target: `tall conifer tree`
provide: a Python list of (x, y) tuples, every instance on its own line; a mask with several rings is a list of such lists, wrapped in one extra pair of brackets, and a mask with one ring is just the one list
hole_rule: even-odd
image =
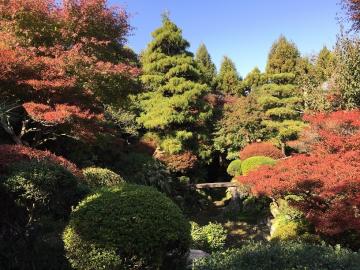
[(295, 75), (291, 73), (280, 73), (269, 76), (267, 85), (265, 84), (255, 91), (259, 105), (267, 118), (261, 123), (266, 127), (269, 138), (276, 138), (281, 146), (284, 153), (285, 153), (285, 146), (287, 141), (297, 139), (298, 134), (304, 126), (304, 124), (301, 120), (301, 113), (303, 110), (303, 101), (301, 93), (296, 85), (294, 85)]
[(143, 73), (141, 79), (145, 87), (145, 92), (140, 95), (140, 105), (142, 112), (138, 120), (145, 128), (156, 135), (159, 143), (162, 150), (170, 154), (177, 154), (189, 150), (203, 157), (210, 155), (209, 151), (204, 149), (206, 146), (206, 136), (204, 130), (208, 121), (211, 117), (212, 112), (210, 107), (203, 97), (209, 92), (209, 87), (205, 84), (199, 83), (201, 75), (192, 54), (187, 50), (189, 43), (182, 36), (182, 31), (171, 21), (167, 15), (163, 15), (163, 25), (152, 33), (153, 38), (142, 55), (141, 60), (143, 67)]
[(197, 63), (201, 73), (201, 82), (207, 84), (212, 87), (216, 86), (215, 85), (216, 79), (216, 67), (214, 63), (213, 63), (210, 55), (205, 45), (206, 44), (201, 44), (198, 49), (196, 53), (195, 59)]
[(224, 56), (220, 69), (217, 80), (217, 86), (218, 90), (222, 92), (223, 94), (227, 94), (234, 95), (239, 94), (241, 87), (241, 78), (238, 73), (235, 64), (229, 57), (225, 56)]
[(284, 36), (280, 36), (278, 40), (274, 42), (271, 48), (268, 56), (268, 60), (266, 68), (266, 73), (272, 74), (283, 73), (296, 73), (296, 67), (300, 57), (300, 53), (296, 46), (293, 42), (288, 41)]

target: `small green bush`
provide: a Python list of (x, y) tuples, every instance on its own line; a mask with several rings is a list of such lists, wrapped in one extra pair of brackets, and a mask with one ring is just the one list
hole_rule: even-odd
[(321, 245), (316, 245), (291, 241), (287, 242), (274, 242), (266, 243), (260, 242), (244, 244), (240, 249), (234, 249), (223, 252), (219, 252), (213, 253), (210, 257), (194, 261), (193, 270), (238, 270), (242, 269), (251, 270), (291, 270), (295, 269), (304, 270), (335, 270), (339, 269), (354, 270), (359, 269), (360, 261), (360, 254), (341, 248), (338, 246), (334, 248), (329, 246)]
[(161, 193), (150, 187), (126, 184), (125, 183), (115, 187), (104, 188), (83, 200), (73, 212), (69, 223), (63, 235), (67, 257), (73, 268), (80, 270), (119, 269), (177, 269), (181, 267), (184, 257), (188, 250), (190, 243), (190, 226), (179, 209), (171, 200)]
[(120, 183), (125, 182), (124, 181), (121, 176), (112, 171), (108, 169), (94, 167), (84, 168), (83, 171), (84, 177), (87, 184), (90, 188), (108, 187), (120, 184)]
[(270, 208), (274, 218), (271, 222), (271, 240), (286, 240), (303, 239), (303, 235), (305, 238), (309, 238), (310, 227), (304, 216), (303, 212), (302, 212), (288, 204), (292, 200), (301, 200), (301, 198), (297, 196), (292, 196), (288, 195), (285, 199), (279, 199), (275, 202), (271, 203)]
[(211, 223), (211, 222), (207, 225), (200, 227), (196, 222), (191, 222), (192, 248), (202, 250), (208, 252), (212, 252), (220, 250), (224, 248), (226, 242), (227, 236), (227, 232), (221, 224), (215, 223)]
[(254, 156), (242, 161), (241, 166), (242, 173), (245, 175), (249, 173), (251, 171), (253, 171), (259, 168), (260, 166), (265, 165), (275, 165), (276, 163), (277, 162), (273, 159), (268, 157), (262, 156)]
[(3, 179), (3, 184), (6, 189), (15, 199), (17, 205), (24, 208), (29, 214), (33, 220), (42, 215), (49, 215), (55, 218), (65, 218), (70, 214), (71, 208), (79, 201), (86, 191), (79, 186), (77, 178), (69, 171), (62, 166), (46, 161), (39, 161), (33, 160), (14, 164), (10, 169), (10, 174)]
[(167, 169), (165, 165), (148, 155), (139, 153), (130, 153), (125, 156), (121, 157), (117, 165), (117, 167), (121, 173), (122, 176), (127, 183), (139, 184), (144, 185), (152, 186), (156, 188), (160, 191), (165, 193), (169, 195), (173, 192), (175, 182), (171, 172)]
[(231, 176), (238, 176), (242, 174), (241, 165), (241, 160), (236, 159), (238, 160), (233, 160), (229, 165), (227, 168), (227, 173)]

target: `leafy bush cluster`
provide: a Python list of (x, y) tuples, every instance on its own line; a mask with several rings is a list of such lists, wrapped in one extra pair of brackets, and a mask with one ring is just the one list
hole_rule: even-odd
[(210, 223), (204, 226), (199, 226), (196, 222), (191, 222), (192, 248), (202, 250), (208, 252), (212, 252), (220, 250), (224, 248), (226, 242), (227, 236), (227, 232), (221, 224), (215, 223)]
[(303, 213), (294, 207), (288, 204), (291, 203), (291, 200), (300, 200), (302, 199), (295, 196), (290, 196), (284, 199), (279, 199), (271, 204), (271, 212), (274, 218), (272, 221), (271, 230), (271, 236), (270, 234), (272, 240), (292, 240), (301, 238), (303, 240), (310, 238), (309, 235), (310, 227)]
[(256, 170), (261, 167), (261, 166), (266, 165), (272, 166), (276, 164), (276, 161), (273, 159), (269, 157), (261, 156), (254, 156), (244, 160), (241, 164), (241, 169), (243, 174), (245, 175), (252, 171)]
[(102, 168), (92, 167), (87, 168), (83, 169), (84, 179), (87, 185), (91, 188), (108, 187), (117, 185), (123, 182), (124, 181), (121, 176), (112, 171), (108, 169)]
[(214, 253), (210, 257), (196, 261), (193, 266), (193, 270), (237, 270), (241, 269), (252, 270), (287, 270), (300, 269), (304, 270), (308, 269), (325, 270), (343, 269), (352, 270), (358, 269), (360, 261), (360, 257), (358, 253), (343, 249), (338, 246), (334, 248), (329, 246), (308, 244), (299, 242), (290, 242), (250, 243), (246, 244), (239, 249), (235, 249)]
[(115, 269), (179, 269), (190, 244), (190, 225), (185, 219), (180, 210), (172, 201), (151, 187), (122, 184), (116, 187), (101, 189), (81, 202), (77, 208), (72, 213), (70, 222), (65, 231), (63, 236), (68, 259), (73, 267), (80, 270)]
[(266, 142), (263, 142), (259, 143), (253, 143), (246, 146), (240, 151), (239, 155), (241, 160), (244, 160), (251, 157), (256, 156), (262, 156), (269, 157), (275, 159), (280, 159), (285, 157), (285, 156), (281, 151), (281, 150), (275, 147), (272, 143)]
[[(37, 151), (27, 151), (22, 147), (23, 152), (18, 153), (17, 158), (24, 152), (34, 154), (33, 158), (25, 154), (22, 161), (18, 161), (8, 166), (5, 173), (0, 174), (0, 200), (2, 208), (0, 216), (0, 251), (1, 257), (0, 269), (26, 269), (30, 264), (36, 269), (52, 269), (56, 267), (60, 269), (70, 269), (63, 255), (63, 244), (59, 237), (68, 219), (72, 207), (78, 203), (89, 191), (75, 175), (65, 167), (58, 164), (58, 160), (65, 164), (71, 164), (47, 152)], [(7, 161), (2, 164), (9, 164), (14, 156), (9, 154)]]

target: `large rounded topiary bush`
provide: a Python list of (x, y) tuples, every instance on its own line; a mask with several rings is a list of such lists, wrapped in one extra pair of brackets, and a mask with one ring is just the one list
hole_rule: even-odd
[(125, 182), (124, 181), (121, 176), (110, 170), (105, 168), (91, 167), (83, 169), (84, 178), (88, 186), (91, 188), (108, 187), (117, 185), (123, 182)]
[(150, 187), (126, 184), (125, 183), (118, 186), (100, 190), (84, 199), (73, 212), (69, 223), (63, 235), (67, 257), (74, 268), (82, 270), (115, 269), (176, 269), (181, 266), (190, 244), (190, 225), (186, 220), (179, 209), (171, 200), (161, 193)]
[(271, 166), (276, 164), (276, 160), (273, 159), (268, 157), (262, 156), (254, 156), (242, 161), (241, 166), (242, 173), (245, 175), (249, 173), (250, 171), (257, 170), (260, 166), (267, 165), (271, 165)]

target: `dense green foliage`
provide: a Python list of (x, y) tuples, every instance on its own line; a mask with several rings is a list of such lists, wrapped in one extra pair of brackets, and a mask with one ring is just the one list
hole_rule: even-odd
[(326, 246), (322, 246), (293, 242), (283, 242), (263, 243), (260, 242), (256, 243), (243, 244), (242, 248), (215, 253), (211, 257), (195, 262), (192, 270), (237, 270), (241, 269), (252, 270), (271, 270), (275, 269), (280, 270), (288, 270), (299, 269), (304, 270), (308, 269), (325, 270), (345, 269), (350, 270), (358, 269), (360, 258), (359, 254), (350, 251), (339, 247), (334, 248)]
[(229, 57), (225, 56), (222, 61), (220, 69), (218, 74), (217, 81), (217, 90), (226, 95), (238, 95), (242, 93), (240, 93), (241, 87), (241, 80), (242, 80), (237, 71), (235, 64)]
[(87, 168), (83, 169), (84, 179), (85, 180), (87, 185), (92, 188), (107, 187), (118, 185), (124, 181), (121, 176), (112, 171), (108, 169), (102, 168), (92, 167)]
[(147, 48), (141, 56), (141, 60), (143, 67), (143, 74), (141, 78), (145, 88), (145, 92), (140, 95), (140, 108), (142, 112), (138, 120), (145, 128), (152, 131), (157, 134), (160, 140), (159, 144), (161, 148), (170, 154), (175, 154), (180, 153), (186, 150), (191, 150), (197, 152), (201, 158), (205, 158), (209, 157), (208, 147), (206, 143), (207, 139), (204, 129), (212, 113), (210, 107), (203, 98), (209, 91), (209, 87), (205, 84), (200, 83), (201, 74), (191, 53), (187, 51), (189, 44), (182, 36), (181, 31), (167, 16), (163, 16), (163, 26), (153, 32), (153, 40), (149, 43)]
[(126, 184), (122, 184), (116, 187), (101, 190), (83, 200), (72, 213), (70, 222), (65, 231), (63, 236), (68, 259), (73, 267), (80, 270), (117, 269), (176, 269), (180, 267), (190, 243), (190, 225), (185, 219), (180, 210), (171, 200), (152, 188)]
[(245, 175), (252, 171), (253, 171), (257, 169), (261, 166), (266, 165), (275, 165), (276, 163), (277, 162), (273, 159), (269, 157), (261, 156), (255, 156), (246, 159), (242, 161), (241, 166), (242, 173)]
[(224, 107), (222, 119), (217, 123), (214, 138), (214, 146), (216, 150), (227, 154), (227, 158), (231, 160), (238, 158), (238, 152), (250, 142), (266, 138), (266, 132), (265, 127), (262, 122), (265, 116), (263, 112), (260, 110), (258, 100), (252, 95), (239, 98), (233, 103), (226, 104)]
[(239, 159), (231, 161), (227, 168), (227, 173), (231, 176), (238, 176), (242, 174), (241, 165), (241, 160), (237, 160)]
[(213, 252), (218, 251), (224, 248), (226, 242), (227, 236), (227, 232), (221, 224), (215, 223), (210, 223), (204, 226), (199, 226), (196, 222), (191, 222), (192, 248), (202, 250), (208, 252)]
[(69, 171), (62, 166), (49, 161), (33, 159), (29, 161), (21, 161), (12, 165), (8, 170), (8, 174), (2, 176), (0, 183), (0, 193), (2, 209), (0, 227), (2, 233), (1, 238), (0, 251), (1, 257), (0, 268), (5, 269), (27, 269), (30, 264), (36, 269), (69, 269), (68, 263), (64, 260), (62, 243), (59, 237), (64, 227), (70, 213), (71, 209), (85, 194), (88, 190), (80, 185), (77, 178)]
[(205, 45), (206, 44), (201, 44), (196, 52), (195, 59), (198, 65), (199, 71), (200, 69), (201, 78), (201, 82), (206, 84), (211, 87), (215, 87), (216, 81), (216, 67), (214, 63), (213, 63), (210, 55)]
[(268, 58), (266, 69), (266, 73), (272, 74), (285, 73), (295, 73), (298, 62), (300, 57), (300, 53), (296, 46), (293, 42), (289, 42), (284, 36), (280, 36), (279, 38), (272, 46), (269, 53)]
[(159, 161), (148, 155), (133, 152), (121, 157), (116, 167), (120, 172), (126, 182), (136, 184), (152, 186), (156, 188), (160, 191), (168, 194), (172, 194), (175, 182), (174, 178), (169, 169), (163, 164)]
[(360, 53), (360, 40), (357, 36), (352, 38), (343, 34), (338, 40), (336, 48), (337, 63), (336, 78), (337, 93), (341, 98), (339, 106), (348, 109), (354, 109), (360, 107), (360, 77), (359, 73)]
[(275, 74), (269, 77), (269, 83), (265, 84), (256, 90), (256, 94), (258, 102), (266, 116), (262, 123), (266, 127), (269, 138), (276, 138), (285, 152), (284, 145), (288, 140), (295, 140), (305, 124), (301, 120), (301, 115), (303, 104), (303, 100), (299, 89), (293, 84), (295, 77), (295, 75), (291, 73), (281, 73), (279, 74)]
[[(274, 218), (271, 222), (271, 240), (289, 240), (310, 238), (308, 234), (310, 230), (310, 226), (306, 221), (303, 213), (297, 209), (289, 205), (290, 198), (286, 199), (279, 199), (271, 204), (271, 212)], [(296, 196), (292, 196), (292, 200), (299, 200), (302, 198), (297, 198)]]
[(37, 161), (30, 161), (16, 164), (11, 168), (11, 172), (2, 182), (7, 191), (15, 197), (18, 205), (27, 210), (29, 215), (29, 219), (33, 220), (43, 215), (50, 215), (56, 218), (66, 218), (70, 212), (71, 208), (79, 198), (78, 182), (75, 176), (70, 172), (60, 166), (49, 162)]

